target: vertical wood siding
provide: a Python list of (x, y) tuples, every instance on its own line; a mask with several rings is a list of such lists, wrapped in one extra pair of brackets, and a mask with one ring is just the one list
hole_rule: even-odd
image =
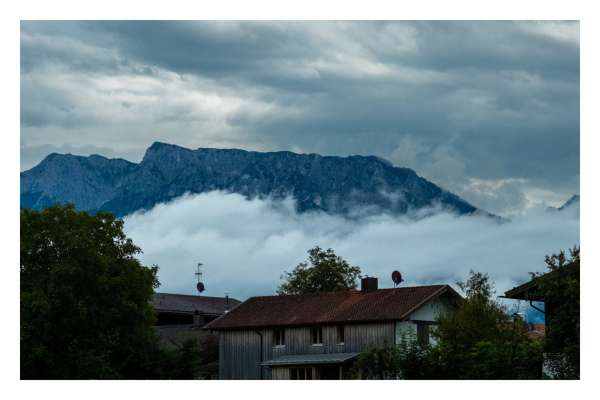
[[(285, 347), (273, 347), (273, 329), (257, 329), (226, 331), (220, 331), (219, 338), (219, 380), (225, 380), (260, 379), (260, 372), (262, 368), (262, 379), (289, 379), (289, 367), (274, 367), (270, 370), (260, 366), (260, 336), (254, 332), (259, 331), (263, 336), (263, 362), (285, 355), (324, 354), (361, 352), (370, 339), (376, 345), (382, 345), (385, 337), (391, 345), (395, 343), (395, 322), (385, 322), (381, 323), (351, 324), (344, 325), (345, 335), (345, 345), (337, 345), (337, 325), (323, 325), (323, 346), (311, 346), (311, 327), (294, 327), (285, 329)], [(312, 377), (316, 377), (315, 370)]]
[(272, 371), (272, 379), (275, 380), (289, 380), (289, 367), (273, 367), (271, 373)]
[[(272, 378), (270, 379), (277, 380), (290, 380), (290, 368), (294, 368), (289, 366), (282, 366), (280, 367), (272, 367)], [(312, 380), (316, 380), (317, 376), (318, 370), (316, 366), (310, 366), (304, 365), (302, 366), (298, 366), (298, 368), (312, 368)]]

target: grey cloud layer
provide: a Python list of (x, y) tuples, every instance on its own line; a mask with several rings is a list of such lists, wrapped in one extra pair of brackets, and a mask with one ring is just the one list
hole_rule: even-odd
[[(189, 147), (236, 147), (251, 150), (286, 150), (327, 155), (373, 154), (392, 160), (396, 165), (422, 168), (417, 173), (477, 204), (475, 200), (487, 201), (495, 213), (517, 213), (537, 203), (561, 204), (579, 189), (579, 23), (567, 22), (181, 22), (142, 21), (128, 22), (26, 22), (21, 22), (21, 126), (22, 168), (30, 168), (42, 146), (94, 146), (111, 148), (119, 156), (137, 154), (136, 162), (155, 139)], [(401, 149), (409, 141), (425, 149), (415, 155)], [(513, 182), (499, 191), (498, 181)]]

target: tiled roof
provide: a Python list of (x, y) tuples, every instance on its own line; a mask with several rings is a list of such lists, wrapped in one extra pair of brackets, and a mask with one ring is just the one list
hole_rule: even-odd
[(534, 324), (534, 331), (541, 332), (539, 333), (545, 334), (545, 325), (543, 324)]
[(527, 333), (529, 338), (533, 339), (537, 339), (541, 337), (545, 336), (545, 325), (543, 324), (534, 324), (534, 330)]
[[(154, 293), (151, 305), (159, 312), (170, 312), (182, 314), (194, 314), (194, 310), (204, 311), (205, 314), (220, 315), (226, 312), (226, 299), (222, 297), (213, 297), (192, 295), (188, 295), (161, 293)], [(240, 304), (241, 301), (229, 297), (229, 310)]]
[(360, 291), (347, 291), (294, 295), (288, 295), (253, 297), (247, 300), (232, 310), (206, 325), (203, 329), (215, 330), (273, 326), (286, 326), (316, 324), (371, 321), (400, 320), (407, 318), (419, 308), (431, 300), (445, 293), (461, 298), (449, 285), (434, 285), (430, 286), (408, 287), (390, 289), (379, 289), (367, 294)]

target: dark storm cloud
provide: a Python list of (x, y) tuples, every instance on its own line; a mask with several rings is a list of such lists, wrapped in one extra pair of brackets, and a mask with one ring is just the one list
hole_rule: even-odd
[(541, 74), (546, 79), (567, 79), (579, 83), (579, 47), (567, 41), (558, 41), (552, 38), (533, 34), (529, 31), (519, 29), (520, 22), (469, 22), (440, 21), (436, 22), (419, 23), (419, 42), (426, 51), (420, 52), (408, 61), (411, 65), (443, 71), (461, 70), (468, 71), (485, 71), (493, 73), (515, 70), (522, 70)]
[[(21, 23), (21, 140), (29, 146), (52, 144), (94, 145), (139, 152), (138, 158), (155, 139), (189, 147), (236, 147), (262, 151), (283, 150), (331, 155), (374, 154), (391, 160), (396, 165), (414, 168), (421, 175), (469, 200), (499, 207), (489, 211), (501, 213), (513, 207), (527, 208), (533, 203), (564, 201), (579, 190), (579, 24), (575, 22), (456, 22), (448, 21), (426, 22), (291, 22), (72, 21), (50, 22), (25, 21)], [(414, 158), (400, 148), (407, 140), (422, 149)]]

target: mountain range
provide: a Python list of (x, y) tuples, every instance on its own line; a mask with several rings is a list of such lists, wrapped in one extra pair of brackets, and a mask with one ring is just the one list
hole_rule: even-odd
[(74, 203), (77, 209), (93, 212), (101, 209), (122, 217), (137, 211), (149, 210), (158, 203), (167, 202), (188, 192), (193, 194), (221, 190), (244, 195), (247, 199), (255, 197), (281, 199), (291, 195), (297, 200), (297, 212), (321, 210), (329, 213), (351, 215), (360, 209), (373, 213), (385, 212), (398, 215), (438, 204), (459, 214), (488, 213), (477, 208), (455, 195), (420, 177), (410, 168), (394, 167), (390, 162), (375, 156), (357, 156), (339, 157), (314, 154), (299, 154), (286, 151), (265, 153), (235, 149), (201, 148), (194, 150), (156, 141), (147, 151), (139, 164), (120, 159), (110, 159), (97, 155), (87, 157), (68, 154), (50, 154), (35, 167), (20, 174), (20, 192), (21, 206), (37, 209), (57, 203)]
[(580, 196), (578, 195), (573, 195), (565, 204), (558, 208), (552, 207), (547, 207), (547, 211), (562, 211), (568, 208), (579, 207), (580, 205)]

